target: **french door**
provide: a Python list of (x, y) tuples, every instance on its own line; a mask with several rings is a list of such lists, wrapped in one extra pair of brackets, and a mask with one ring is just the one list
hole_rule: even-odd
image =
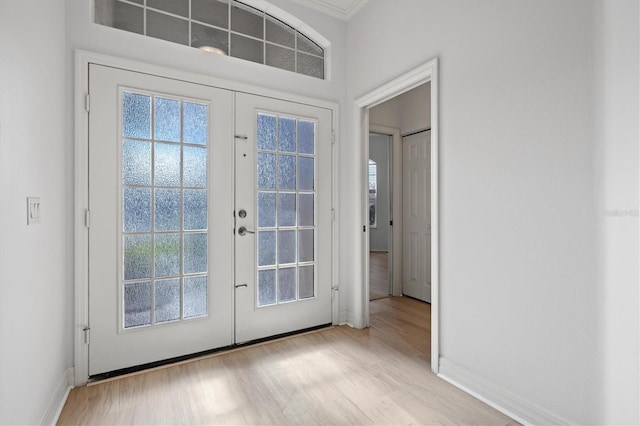
[(89, 348), (89, 372), (91, 376), (331, 322), (331, 241), (331, 199), (330, 110), (254, 96), (182, 81), (92, 64), (89, 73), (91, 105), (89, 116), (89, 318), (91, 333)]

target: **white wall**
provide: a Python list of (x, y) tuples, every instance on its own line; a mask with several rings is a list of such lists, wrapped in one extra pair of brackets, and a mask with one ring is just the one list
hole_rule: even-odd
[(377, 125), (396, 128), (399, 129), (401, 134), (405, 134), (426, 129), (431, 127), (431, 113), (430, 109), (431, 83), (429, 82), (412, 89), (402, 94), (380, 104), (370, 109), (369, 122)]
[[(67, 227), (67, 188), (65, 184), (65, 170), (71, 159), (66, 156), (66, 146), (69, 142), (65, 134), (65, 20), (63, 0), (1, 0), (0, 5), (0, 312), (0, 424), (37, 424), (41, 419), (59, 383), (64, 380), (65, 368), (72, 366), (72, 329), (70, 313), (73, 309), (71, 291), (70, 260), (65, 249), (72, 230)], [(28, 196), (41, 197), (41, 224), (26, 226), (26, 200)]]
[(369, 134), (369, 158), (377, 163), (377, 199), (376, 228), (370, 228), (370, 250), (381, 251), (389, 251), (389, 215), (390, 211), (389, 170), (391, 139), (389, 135)]
[[(624, 68), (637, 57), (638, 4), (630, 1), (606, 2), (604, 7), (626, 22), (599, 26), (596, 8), (600, 0), (527, 1), (519, 0), (400, 0), (371, 2), (348, 24), (349, 102), (437, 56), (440, 60), (440, 92), (441, 296), (441, 356), (554, 415), (574, 423), (638, 422), (637, 381), (637, 217), (626, 222), (606, 219), (612, 228), (598, 231), (602, 218), (602, 194), (611, 194), (614, 186), (625, 180), (618, 205), (637, 208), (637, 111), (632, 108), (618, 122), (612, 104), (637, 105), (637, 67)], [(606, 66), (607, 73), (624, 77), (602, 107), (610, 114), (595, 117), (596, 41), (614, 27), (618, 30), (605, 39), (605, 58), (614, 48), (617, 61)], [(619, 158), (632, 158), (617, 165), (625, 171), (613, 172), (613, 158), (606, 156), (604, 163), (596, 154), (604, 142), (595, 136), (594, 119), (602, 119), (611, 134), (636, 135), (635, 145), (621, 141), (612, 148)], [(362, 219), (362, 207), (354, 200), (343, 208), (354, 212), (342, 223), (343, 229), (356, 229)], [(344, 192), (356, 192), (362, 179), (359, 168), (343, 178)], [(349, 272), (357, 279), (362, 260), (357, 242), (347, 263), (354, 266)], [(596, 166), (617, 177), (598, 192)], [(609, 250), (618, 237), (624, 240), (624, 261)], [(357, 161), (359, 148), (355, 142), (342, 161)], [(618, 262), (625, 263), (623, 272), (610, 269)], [(619, 367), (610, 366), (614, 359), (623, 362)], [(600, 275), (602, 261), (610, 266)], [(394, 31), (375, 31), (382, 26)], [(609, 241), (600, 252), (599, 243)], [(621, 88), (632, 82), (626, 93)], [(605, 340), (614, 344), (602, 348)]]

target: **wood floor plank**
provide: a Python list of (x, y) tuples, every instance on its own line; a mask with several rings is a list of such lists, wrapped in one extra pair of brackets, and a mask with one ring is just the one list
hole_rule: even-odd
[(275, 341), (96, 384), (73, 389), (61, 414), (58, 425), (156, 424), (189, 425), (199, 424), (260, 425), (287, 424), (321, 425), (374, 424), (460, 424), (513, 425), (517, 423), (483, 403), (438, 378), (431, 372), (429, 363), (430, 305), (404, 297), (391, 297), (371, 302), (371, 328), (358, 330), (347, 327), (337, 327)]

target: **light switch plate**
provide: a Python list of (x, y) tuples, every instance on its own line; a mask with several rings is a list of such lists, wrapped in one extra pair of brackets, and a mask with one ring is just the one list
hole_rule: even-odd
[(40, 222), (40, 197), (27, 197), (27, 225), (35, 224)]

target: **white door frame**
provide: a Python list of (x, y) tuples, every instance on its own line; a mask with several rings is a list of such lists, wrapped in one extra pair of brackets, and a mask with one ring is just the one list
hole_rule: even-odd
[[(354, 136), (356, 141), (360, 140), (360, 157), (361, 171), (360, 175), (361, 213), (364, 229), (368, 223), (367, 170), (364, 166), (368, 161), (369, 109), (427, 82), (431, 82), (431, 210), (432, 232), (431, 249), (432, 261), (431, 279), (432, 285), (431, 322), (431, 365), (433, 372), (437, 374), (439, 369), (439, 241), (438, 146), (438, 59), (435, 58), (362, 96), (355, 101), (354, 122)], [(357, 322), (356, 326), (365, 327), (369, 326), (369, 232), (364, 232), (360, 246), (361, 270), (356, 272), (356, 284), (354, 290), (354, 315)]]
[(390, 218), (393, 222), (393, 226), (389, 227), (392, 237), (389, 254), (391, 258), (391, 281), (392, 295), (397, 296), (402, 296), (402, 141), (400, 129), (370, 123), (369, 126), (369, 132), (379, 134), (387, 135), (391, 137), (390, 161), (389, 166), (391, 171), (390, 176), (389, 183), (391, 195), (391, 213)]
[[(280, 99), (325, 108), (332, 111), (332, 126), (335, 142), (332, 146), (332, 207), (338, 216), (338, 166), (337, 147), (339, 139), (339, 108), (337, 103), (288, 93), (179, 70), (77, 49), (75, 53), (74, 122), (75, 159), (74, 164), (74, 296), (75, 305), (74, 330), (74, 384), (78, 386), (86, 383), (89, 376), (87, 334), (84, 329), (89, 326), (88, 297), (88, 222), (89, 218), (87, 214), (89, 193), (88, 183), (88, 137), (90, 100), (88, 96), (89, 84), (89, 64), (91, 63), (170, 78), (224, 89)], [(332, 260), (331, 285), (333, 289), (338, 289), (339, 254), (338, 249), (339, 227), (337, 221), (332, 221)], [(332, 314), (332, 324), (339, 324), (339, 291), (333, 291)]]

